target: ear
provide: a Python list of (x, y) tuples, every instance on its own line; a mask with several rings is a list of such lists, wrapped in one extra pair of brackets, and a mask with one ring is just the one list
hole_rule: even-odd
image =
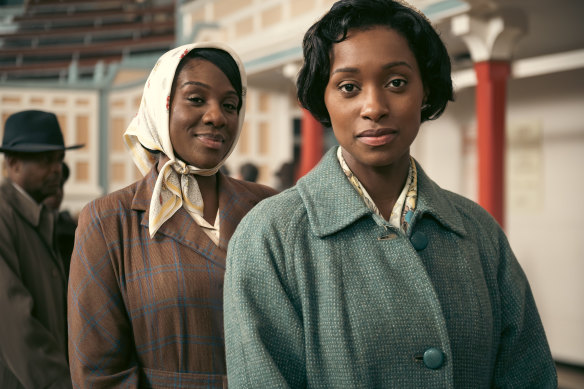
[(18, 164), (19, 160), (17, 158), (13, 158), (15, 157), (9, 155), (5, 155), (5, 159), (6, 167), (12, 169)]
[(17, 174), (18, 166), (18, 161), (16, 158), (6, 155), (5, 154), (4, 163), (4, 175), (11, 180), (14, 181)]

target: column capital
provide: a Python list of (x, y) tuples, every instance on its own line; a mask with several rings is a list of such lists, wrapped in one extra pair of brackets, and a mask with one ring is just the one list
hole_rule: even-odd
[(462, 38), (465, 42), (470, 51), (473, 62), (489, 61), (493, 60), (508, 61), (512, 58), (512, 55), (515, 44), (520, 37), (527, 32), (528, 27), (527, 18), (524, 12), (518, 9), (512, 8), (501, 8), (491, 13), (481, 15), (465, 14), (454, 17), (451, 22), (451, 29), (454, 35)]

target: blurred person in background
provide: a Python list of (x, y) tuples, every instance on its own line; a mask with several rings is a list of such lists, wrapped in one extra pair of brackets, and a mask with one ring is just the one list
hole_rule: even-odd
[(0, 186), (0, 313), (0, 389), (23, 388), (71, 388), (71, 382), (67, 357), (66, 294), (66, 270), (55, 240), (56, 212), (42, 203), (45, 199), (56, 194), (60, 190), (62, 177), (62, 166), (65, 150), (78, 148), (83, 145), (65, 147), (62, 133), (56, 116), (52, 113), (35, 110), (29, 110), (12, 114), (6, 121), (0, 152), (4, 153), (6, 178)]
[(134, 184), (90, 203), (80, 213), (69, 283), (69, 345), (72, 377), (76, 387), (126, 387), (193, 387), (222, 388), (226, 381), (222, 294), (227, 245), (239, 221), (259, 201), (276, 193), (272, 188), (224, 176), (219, 170), (234, 148), (241, 132), (245, 109), (246, 77), (241, 60), (225, 45), (206, 42), (178, 47), (162, 55), (148, 76), (138, 113), (125, 132), (124, 139), (135, 162), (145, 177)]
[(278, 183), (277, 189), (282, 191), (291, 187), (294, 186), (296, 179), (296, 167), (294, 162), (286, 162), (281, 165), (279, 170), (275, 173)]
[(250, 182), (256, 182), (259, 174), (259, 171), (256, 165), (252, 163), (245, 163), (240, 166), (239, 174), (240, 172), (240, 178), (243, 180)]
[(530, 286), (500, 226), (483, 208), (466, 198), (440, 188), (410, 155), (410, 146), (418, 134), (421, 123), (439, 117), (453, 96), (450, 60), (441, 39), (425, 16), (402, 1), (382, 0), (341, 0), (304, 34), (304, 63), (297, 81), (299, 101), (326, 127), (331, 126), (340, 146), (333, 147), (312, 171), (299, 180), (295, 187), (263, 201), (242, 220), (229, 245), (224, 297), (226, 345), (229, 387), (294, 388), (555, 388), (557, 384), (555, 367)]
[(53, 195), (46, 198), (43, 202), (49, 208), (57, 212), (56, 231), (56, 236), (57, 246), (62, 258), (64, 264), (67, 277), (69, 273), (70, 261), (73, 249), (75, 236), (75, 231), (77, 226), (77, 222), (68, 210), (61, 210), (61, 206), (64, 196), (64, 186), (68, 179), (70, 174), (70, 170), (67, 164), (63, 161), (62, 168), (62, 176), (60, 189)]

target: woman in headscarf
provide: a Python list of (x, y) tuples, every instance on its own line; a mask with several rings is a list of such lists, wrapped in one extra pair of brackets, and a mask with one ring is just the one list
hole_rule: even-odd
[(69, 291), (69, 351), (74, 387), (221, 387), (226, 384), (223, 328), (222, 293), (227, 244), (240, 219), (259, 201), (275, 193), (271, 188), (230, 178), (220, 173), (220, 168), (235, 146), (244, 121), (246, 78), (241, 61), (231, 49), (222, 44), (204, 43), (181, 46), (165, 53), (154, 66), (146, 83), (138, 113), (127, 129), (124, 139), (144, 178), (126, 188), (89, 203), (81, 212), (71, 267)]

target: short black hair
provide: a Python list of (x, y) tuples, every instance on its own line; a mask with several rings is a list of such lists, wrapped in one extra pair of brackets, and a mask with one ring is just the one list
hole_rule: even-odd
[(243, 88), (240, 71), (237, 64), (231, 55), (224, 50), (213, 48), (196, 48), (190, 51), (181, 61), (176, 69), (175, 76), (182, 70), (188, 59), (200, 58), (209, 61), (220, 69), (226, 76), (237, 93), (239, 100), (237, 110), (239, 114), (243, 101)]
[(330, 74), (330, 55), (333, 44), (344, 41), (347, 37), (348, 31), (352, 29), (365, 30), (379, 26), (387, 27), (397, 31), (406, 39), (418, 63), (423, 84), (427, 93), (425, 105), (421, 112), (421, 122), (438, 118), (444, 111), (448, 102), (454, 100), (450, 58), (445, 46), (435, 29), (423, 14), (400, 1), (390, 0), (340, 0), (333, 4), (330, 10), (306, 32), (303, 41), (304, 62), (297, 79), (297, 94), (300, 104), (309, 111), (325, 127), (331, 127), (330, 117), (324, 101), (324, 95)]

